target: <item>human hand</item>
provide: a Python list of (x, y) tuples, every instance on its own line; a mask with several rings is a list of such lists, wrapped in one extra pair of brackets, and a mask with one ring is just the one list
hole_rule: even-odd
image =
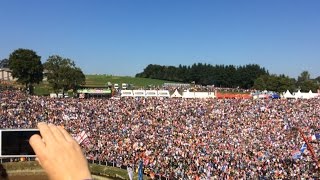
[(87, 161), (83, 154), (82, 150), (78, 144), (69, 134), (63, 127), (56, 126), (51, 124), (47, 125), (46, 123), (39, 123), (38, 126), (42, 138), (36, 134), (30, 137), (29, 142), (36, 154), (40, 164), (46, 172), (51, 180), (78, 180), (91, 179), (91, 175), (89, 170)]

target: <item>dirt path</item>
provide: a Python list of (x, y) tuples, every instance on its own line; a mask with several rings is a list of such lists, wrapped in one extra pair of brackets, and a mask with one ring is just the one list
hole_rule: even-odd
[(25, 175), (27, 176), (19, 175), (15, 175), (13, 176), (9, 176), (9, 179), (7, 180), (48, 180), (48, 177), (45, 175)]

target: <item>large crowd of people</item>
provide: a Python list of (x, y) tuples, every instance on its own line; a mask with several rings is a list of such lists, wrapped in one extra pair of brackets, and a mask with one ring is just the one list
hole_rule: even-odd
[[(105, 162), (113, 162), (119, 166), (130, 166), (137, 167), (139, 160), (143, 161), (145, 173), (149, 174), (151, 178), (156, 177), (165, 177), (169, 179), (301, 179), (306, 179), (318, 176), (319, 170), (309, 151), (305, 151), (300, 158), (293, 158), (292, 153), (299, 149), (304, 143), (303, 139), (299, 133), (298, 128), (308, 137), (320, 131), (320, 99), (260, 99), (256, 100), (232, 99), (193, 99), (171, 98), (137, 98), (103, 99), (54, 98), (35, 96), (30, 96), (15, 90), (3, 90), (0, 94), (0, 128), (35, 128), (38, 122), (45, 122), (64, 126), (71, 134), (76, 135), (84, 131), (88, 136), (86, 143), (80, 143), (88, 159)], [(320, 155), (319, 142), (309, 142), (313, 146), (316, 155)]]

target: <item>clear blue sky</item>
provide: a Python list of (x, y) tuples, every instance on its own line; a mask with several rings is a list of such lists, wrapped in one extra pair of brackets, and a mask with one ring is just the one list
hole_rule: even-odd
[(19, 48), (25, 48), (34, 50), (41, 56), (44, 63), (50, 55), (56, 54), (74, 60), (79, 67), (87, 74), (91, 73), (135, 76), (134, 75), (142, 71), (148, 64), (171, 65), (190, 65), (197, 63), (245, 65), (251, 63), (256, 63), (267, 69), (271, 73), (278, 74), (282, 73), (295, 78), (304, 70), (310, 71), (312, 79), (320, 75), (320, 0), (182, 0), (42, 0), (0, 0), (0, 59), (8, 58), (10, 53)]

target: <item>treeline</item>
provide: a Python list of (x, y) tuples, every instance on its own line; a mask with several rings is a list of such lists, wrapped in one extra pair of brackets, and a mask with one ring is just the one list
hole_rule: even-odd
[(14, 79), (15, 77), (17, 82), (25, 86), (25, 90), (29, 93), (33, 95), (34, 85), (42, 82), (45, 77), (55, 93), (63, 93), (69, 90), (73, 90), (74, 93), (79, 87), (85, 83), (85, 76), (80, 68), (76, 66), (73, 60), (56, 55), (49, 56), (45, 63), (41, 63), (41, 56), (37, 55), (35, 51), (28, 49), (21, 49), (14, 50), (7, 59), (0, 60), (0, 68), (9, 68), (11, 72)]
[(254, 85), (254, 81), (259, 77), (263, 75), (269, 75), (268, 71), (256, 64), (251, 64), (237, 67), (233, 65), (214, 65), (198, 63), (191, 66), (179, 65), (180, 67), (155, 65), (151, 64), (146, 67), (143, 72), (136, 75), (136, 77), (159, 79), (180, 82), (189, 83), (194, 81), (196, 84), (207, 85), (214, 85), (218, 87), (229, 87), (234, 88), (238, 87), (243, 88), (250, 88)]
[(148, 78), (166, 80), (184, 83), (189, 83), (194, 82), (195, 84), (208, 85), (213, 85), (216, 87), (239, 88), (247, 89), (268, 90), (278, 92), (283, 92), (287, 90), (294, 91), (298, 89), (305, 92), (311, 90), (315, 93), (319, 87), (320, 77), (312, 80), (308, 71), (302, 72), (298, 79), (291, 78), (283, 74), (279, 75), (269, 74), (268, 70), (256, 64), (250, 64), (241, 66), (227, 65), (214, 65), (208, 64), (196, 63), (190, 66), (180, 65), (178, 67), (172, 66), (165, 66), (150, 64), (145, 68), (143, 72), (136, 74), (136, 77)]

